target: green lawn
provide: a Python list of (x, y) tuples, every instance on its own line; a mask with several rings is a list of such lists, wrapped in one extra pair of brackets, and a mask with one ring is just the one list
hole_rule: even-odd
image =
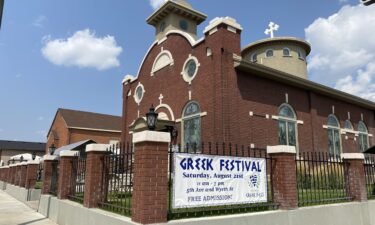
[(349, 201), (346, 194), (346, 190), (344, 189), (300, 189), (297, 191), (299, 191), (298, 195), (299, 206), (307, 206), (318, 205), (335, 203)]

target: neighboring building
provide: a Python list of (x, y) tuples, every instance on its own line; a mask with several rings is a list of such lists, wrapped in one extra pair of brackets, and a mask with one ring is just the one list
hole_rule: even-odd
[(185, 2), (181, 0), (166, 2), (147, 19), (148, 23), (156, 28), (156, 41), (151, 45), (142, 62), (137, 76), (125, 76), (123, 83), (123, 129), (122, 140), (131, 142), (133, 132), (145, 129), (145, 115), (153, 103), (159, 115), (158, 131), (166, 131), (175, 125), (180, 135), (174, 143), (197, 145), (199, 151), (201, 142), (223, 142), (259, 148), (276, 145), (293, 145), (300, 151), (328, 151), (334, 154), (345, 152), (360, 152), (375, 144), (372, 136), (375, 132), (375, 103), (322, 85), (308, 80), (306, 58), (312, 49), (307, 42), (296, 38), (284, 37), (269, 38), (252, 43), (241, 49), (241, 35), (242, 27), (234, 19), (227, 17), (213, 19), (204, 30), (204, 37), (197, 40), (197, 26), (205, 20), (206, 15), (195, 10)]
[(81, 141), (90, 140), (100, 144), (109, 144), (119, 142), (121, 135), (121, 117), (109, 115), (87, 112), (65, 109), (58, 109), (52, 124), (49, 130), (47, 137), (46, 153), (48, 152), (48, 148), (53, 145), (57, 148), (76, 143)]
[(11, 157), (14, 156), (27, 153), (30, 154), (35, 153), (37, 157), (38, 156), (42, 157), (45, 153), (46, 144), (44, 143), (30, 142), (14, 141), (0, 140), (0, 161), (1, 161), (6, 165)]

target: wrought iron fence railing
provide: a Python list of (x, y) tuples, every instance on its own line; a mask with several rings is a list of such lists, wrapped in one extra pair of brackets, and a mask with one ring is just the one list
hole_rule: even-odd
[[(266, 149), (250, 148), (250, 146), (221, 143), (209, 143), (192, 144), (184, 146), (178, 145), (171, 145), (169, 149), (169, 178), (168, 211), (168, 220), (176, 219), (222, 215), (241, 213), (255, 212), (271, 210), (277, 209), (277, 205), (273, 203), (272, 182), (270, 174), (272, 174), (272, 163), (273, 159), (268, 155)], [(174, 179), (174, 172), (173, 158), (176, 153), (186, 153), (194, 155), (223, 156), (223, 157), (228, 156), (238, 157), (238, 159), (243, 158), (265, 159), (266, 165), (266, 184), (267, 188), (266, 201), (259, 203), (233, 204), (228, 204), (224, 205), (189, 208), (173, 208), (173, 193), (175, 190), (173, 179)], [(212, 186), (211, 182), (206, 182), (207, 184)]]
[(52, 171), (51, 180), (49, 193), (53, 195), (57, 196), (58, 185), (59, 169), (59, 161), (54, 161), (51, 163), (52, 169)]
[(364, 166), (365, 168), (366, 184), (367, 194), (369, 199), (375, 199), (375, 156), (373, 155), (366, 155), (365, 158)]
[(131, 216), (131, 204), (133, 188), (133, 168), (134, 156), (133, 145), (130, 143), (121, 143), (110, 146), (107, 150), (107, 153), (104, 158), (103, 163), (103, 172), (102, 177), (103, 181), (103, 185), (102, 189), (104, 193), (104, 200), (98, 204), (100, 208), (127, 216)]
[(71, 161), (72, 168), (71, 179), (71, 188), (69, 196), (68, 196), (71, 200), (83, 203), (84, 197), (85, 182), (86, 172), (86, 158), (81, 158), (77, 152), (76, 157), (74, 157)]
[(350, 201), (348, 186), (346, 183), (348, 179), (347, 176), (347, 172), (348, 164), (342, 160), (340, 156), (334, 156), (327, 153), (319, 152), (305, 152), (297, 155), (296, 160), (297, 187), (298, 189), (298, 202), (299, 206), (306, 206), (322, 204), (326, 204), (345, 201)]

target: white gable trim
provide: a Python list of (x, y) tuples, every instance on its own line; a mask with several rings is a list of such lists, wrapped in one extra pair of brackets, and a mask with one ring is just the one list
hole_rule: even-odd
[(154, 76), (154, 73), (164, 68), (165, 67), (174, 65), (174, 60), (172, 55), (170, 51), (166, 50), (162, 50), (156, 57), (155, 59), (152, 67), (151, 76)]

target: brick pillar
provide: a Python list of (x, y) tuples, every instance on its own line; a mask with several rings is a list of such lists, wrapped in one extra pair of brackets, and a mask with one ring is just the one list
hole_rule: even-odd
[(14, 185), (15, 184), (15, 180), (16, 166), (15, 164), (12, 164), (10, 168), (10, 175), (9, 173), (10, 180), (10, 184)]
[(19, 179), (20, 173), (20, 166), (18, 162), (15, 167), (15, 174), (14, 183), (12, 183), (16, 186), (18, 186)]
[(280, 209), (288, 210), (289, 209), (294, 209), (298, 207), (298, 192), (297, 187), (296, 164), (295, 160), (296, 154), (296, 150), (294, 146), (267, 146), (267, 153), (273, 158), (272, 164), (272, 168), (271, 172), (273, 193), (273, 202), (278, 205)]
[(106, 148), (107, 150), (108, 145), (102, 144), (91, 144), (86, 146), (86, 152), (87, 156), (86, 161), (85, 187), (84, 194), (84, 206), (89, 208), (93, 208), (98, 207), (99, 202), (104, 201), (104, 193), (102, 189), (103, 185), (103, 163), (104, 157), (107, 153)]
[(6, 183), (10, 183), (10, 166), (7, 166), (6, 168), (5, 177), (5, 181)]
[(72, 174), (73, 169), (72, 164), (73, 166), (72, 161), (73, 159), (78, 157), (78, 152), (76, 151), (68, 151), (64, 152), (61, 152), (60, 157), (58, 184), (58, 190), (57, 195), (59, 199), (67, 199), (68, 197), (71, 193), (73, 187), (73, 183), (72, 180), (76, 178), (74, 177), (73, 179)]
[(23, 187), (25, 187), (26, 180), (27, 164), (26, 162), (22, 162), (20, 165), (20, 174), (19, 179), (18, 186)]
[(346, 187), (348, 196), (352, 198), (352, 201), (363, 202), (367, 201), (367, 197), (366, 180), (364, 165), (364, 158), (365, 160), (364, 154), (360, 153), (343, 153), (342, 156), (344, 163), (348, 166), (346, 172), (347, 172), (345, 177), (346, 179)]
[(45, 155), (44, 158), (44, 164), (43, 177), (42, 194), (49, 194), (51, 185), (52, 173), (52, 163), (57, 161), (57, 156)]
[(135, 144), (134, 167), (134, 177), (132, 203), (132, 221), (143, 224), (150, 224), (167, 222), (167, 217), (168, 181), (168, 147), (170, 140), (170, 133), (148, 131), (145, 131), (133, 134), (133, 143)]
[(26, 179), (25, 188), (28, 189), (34, 188), (36, 183), (37, 178), (37, 174), (39, 162), (35, 161), (30, 161), (32, 162), (28, 162), (26, 173)]

